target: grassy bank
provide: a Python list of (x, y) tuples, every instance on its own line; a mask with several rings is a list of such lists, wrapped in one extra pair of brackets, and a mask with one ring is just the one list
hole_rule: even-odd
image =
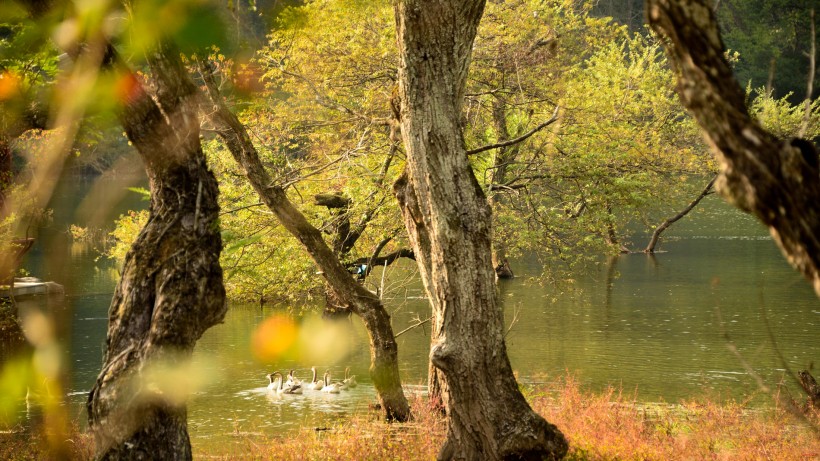
[[(554, 389), (537, 388), (529, 390), (528, 396), (534, 409), (560, 427), (572, 445), (567, 460), (754, 460), (803, 461), (820, 459), (820, 411), (806, 410), (801, 417), (780, 407), (764, 410), (753, 410), (740, 403), (718, 404), (706, 401), (685, 402), (677, 405), (642, 405), (615, 391), (600, 393), (587, 392), (571, 379), (565, 379)], [(234, 441), (205, 449), (194, 445), (195, 459), (238, 460), (434, 460), (445, 433), (445, 421), (431, 410), (424, 399), (416, 398), (413, 402), (415, 421), (407, 424), (388, 424), (378, 421), (376, 414), (359, 414), (321, 431), (306, 428), (287, 437), (273, 437), (240, 433), (226, 434)], [(0, 438), (0, 459), (50, 459), (49, 452), (35, 433), (1, 433)], [(73, 459), (87, 459), (90, 454), (90, 442), (86, 435), (76, 433), (67, 437), (63, 447)]]
[[(820, 419), (818, 411), (807, 412), (805, 417), (798, 417), (785, 409), (751, 410), (739, 403), (719, 404), (701, 401), (672, 405), (641, 405), (614, 391), (595, 393), (583, 391), (572, 379), (563, 380), (558, 389), (531, 389), (529, 399), (534, 409), (559, 427), (569, 439), (571, 447), (567, 460), (788, 460), (803, 461), (820, 459), (820, 434), (816, 432)], [(415, 421), (408, 424), (384, 424), (371, 415), (358, 415), (326, 431), (304, 430), (289, 438), (237, 435), (234, 444), (226, 444), (222, 449), (194, 450), (200, 459), (235, 460), (355, 460), (434, 460), (445, 434), (445, 422), (428, 407), (424, 399), (413, 400)]]

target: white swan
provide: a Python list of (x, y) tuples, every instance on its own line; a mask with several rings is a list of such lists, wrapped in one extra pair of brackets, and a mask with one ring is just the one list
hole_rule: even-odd
[(285, 383), (285, 387), (289, 386), (300, 385), (300, 386), (303, 384), (301, 380), (295, 377), (294, 371), (292, 368), (287, 375), (287, 380)]
[(358, 386), (355, 375), (349, 375), (350, 367), (346, 367), (345, 372), (345, 378), (343, 382), (346, 386), (350, 388), (354, 388)]
[[(302, 394), (302, 389), (301, 385), (297, 384), (284, 385), (283, 380), (283, 375), (279, 372), (275, 372), (266, 376), (269, 380), (268, 390), (274, 391), (278, 394)], [(273, 376), (277, 376), (275, 380)]]
[(322, 379), (316, 380), (317, 373), (315, 367), (311, 367), (312, 375), (311, 382), (306, 385), (307, 389), (314, 390), (322, 390), (325, 385), (325, 381)]
[(275, 391), (278, 387), (278, 383), (274, 381), (274, 379), (275, 373), (265, 375), (267, 379), (268, 377), (269, 383), (267, 387), (269, 391)]
[(333, 394), (340, 394), (340, 387), (338, 383), (330, 383), (330, 374), (329, 370), (325, 372), (324, 377), (325, 386), (320, 391)]

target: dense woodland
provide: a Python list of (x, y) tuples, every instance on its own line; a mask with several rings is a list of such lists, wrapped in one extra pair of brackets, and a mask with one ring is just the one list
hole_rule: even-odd
[(67, 162), (92, 173), (122, 162), (141, 164), (148, 179), (147, 208), (120, 217), (113, 232), (116, 242), (106, 253), (123, 264), (111, 306), (102, 369), (87, 401), (88, 418), (96, 459), (191, 459), (185, 404), (155, 382), (156, 369), (184, 366), (202, 333), (223, 319), (230, 300), (309, 308), (320, 299), (328, 316), (357, 315), (368, 329), (371, 374), (385, 420), (405, 422), (413, 417), (399, 377), (396, 341), (384, 299), (384, 278), (370, 277), (400, 259), (414, 260), (431, 306), (430, 402), (446, 414), (446, 433), (439, 459), (559, 459), (569, 450), (561, 430), (532, 409), (519, 388), (507, 357), (496, 279), (514, 277), (516, 256), (536, 255), (544, 265), (544, 281), (567, 284), (566, 270), (596, 266), (604, 255), (657, 250), (664, 231), (714, 191), (764, 223), (787, 258), (820, 293), (818, 159), (814, 141), (820, 137), (820, 78), (815, 71), (816, 33), (811, 1), (616, 1), (548, 0), (375, 1), (79, 2), (29, 0), (0, 7), (0, 172), (4, 241), (12, 241), (43, 216), (54, 183)]

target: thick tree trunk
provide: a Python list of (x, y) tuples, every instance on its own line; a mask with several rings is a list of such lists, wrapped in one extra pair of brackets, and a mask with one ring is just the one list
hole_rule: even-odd
[(325, 306), (322, 313), (323, 318), (331, 320), (339, 320), (348, 318), (352, 313), (344, 301), (333, 289), (329, 283), (325, 282)]
[(263, 165), (246, 129), (225, 104), (212, 78), (212, 68), (203, 64), (200, 69), (205, 79), (212, 110), (209, 110), (209, 117), (235, 159), (243, 168), (250, 183), (261, 199), (288, 231), (301, 242), (321, 270), (328, 284), (342, 302), (354, 313), (361, 317), (369, 335), (371, 358), (370, 374), (388, 420), (407, 421), (410, 417), (410, 408), (402, 390), (398, 366), (397, 344), (394, 337), (389, 315), (378, 297), (356, 281), (341, 263), (337, 256), (324, 240), (320, 231), (310, 224), (301, 212), (293, 206), (283, 189), (273, 183)]
[[(422, 223), (423, 219), (422, 212), (412, 185), (409, 183), (406, 171), (394, 184), (394, 189), (405, 220), (411, 219), (415, 222)], [(432, 275), (431, 251), (429, 235), (422, 229), (419, 233), (407, 232), (414, 250), (414, 255), (420, 270), (421, 276), (429, 297), (431, 292), (427, 288), (427, 281)], [(428, 394), (431, 404), (436, 408), (446, 410), (449, 398), (449, 390), (444, 373), (434, 365), (432, 359), (428, 364)], [(437, 344), (443, 331), (443, 318), (441, 309), (436, 308), (436, 301), (430, 298), (432, 307), (431, 318), (431, 344)]]
[(491, 212), (485, 196), (468, 163), (460, 126), (462, 101), (473, 41), (484, 6), (484, 0), (432, 1), (399, 0), (395, 7), (401, 62), (399, 73), (401, 107), (401, 129), (407, 155), (407, 174), (394, 185), (433, 311), (433, 340), (430, 355), (431, 363), (445, 375), (448, 390), (445, 400), (448, 418), (447, 438), (439, 455), (439, 459), (542, 459), (563, 457), (568, 447), (561, 433), (532, 410), (518, 389), (507, 355), (503, 332), (503, 317), (496, 298), (495, 276), (491, 261)]
[(122, 110), (121, 120), (129, 138), (144, 160), (150, 181), (151, 197), (149, 220), (126, 256), (121, 278), (111, 304), (103, 367), (89, 395), (87, 408), (97, 459), (191, 459), (191, 449), (187, 431), (185, 403), (169, 396), (169, 390), (153, 379), (152, 368), (159, 366), (177, 366), (189, 359), (195, 343), (208, 328), (222, 321), (227, 310), (220, 264), (221, 239), (218, 221), (217, 182), (208, 168), (200, 145), (196, 93), (174, 49), (164, 46), (150, 54), (149, 59), (157, 89), (156, 101), (140, 86)]
[(678, 75), (677, 89), (683, 103), (698, 120), (720, 163), (721, 172), (714, 187), (731, 203), (756, 217), (766, 225), (788, 261), (812, 283), (816, 293), (820, 295), (820, 172), (817, 153), (812, 143), (802, 139), (781, 140), (765, 130), (749, 115), (745, 102), (745, 94), (733, 77), (732, 70), (724, 56), (724, 47), (712, 9), (701, 0), (647, 0), (647, 14), (650, 25), (664, 39), (667, 54)]

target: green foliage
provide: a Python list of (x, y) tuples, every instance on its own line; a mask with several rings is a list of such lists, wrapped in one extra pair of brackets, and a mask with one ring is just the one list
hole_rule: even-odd
[[(755, 95), (750, 105), (750, 112), (755, 115), (763, 127), (780, 138), (784, 139), (798, 136), (806, 115), (804, 103), (794, 105), (790, 101), (792, 95), (788, 94), (778, 99), (774, 97), (762, 87), (755, 90)], [(820, 97), (812, 101), (810, 105), (809, 122), (803, 138), (808, 139), (813, 139), (820, 136)]]
[(127, 43), (128, 51), (136, 56), (141, 56), (152, 48), (160, 39), (171, 39), (183, 53), (193, 53), (214, 46), (227, 48), (224, 20), (218, 15), (222, 8), (222, 4), (209, 0), (146, 0), (134, 4), (124, 35), (130, 39)]
[[(601, 253), (617, 252), (628, 243), (630, 232), (652, 226), (690, 201), (701, 185), (691, 180), (715, 169), (693, 122), (683, 111), (673, 91), (673, 80), (659, 45), (647, 36), (633, 35), (607, 19), (589, 17), (590, 3), (573, 0), (528, 1), (510, 0), (488, 3), (476, 42), (464, 111), (466, 146), (473, 148), (520, 136), (552, 116), (558, 104), (558, 121), (521, 143), (472, 156), (473, 168), (493, 203), (495, 242), (505, 242), (511, 254), (535, 253), (577, 266), (597, 261)], [(315, 1), (284, 11), (268, 42), (251, 61), (235, 62), (214, 50), (211, 57), (275, 184), (285, 187), (291, 199), (333, 244), (335, 228), (343, 218), (365, 230), (352, 252), (339, 256), (345, 260), (368, 255), (387, 236), (396, 237), (382, 253), (406, 246), (401, 219), (390, 187), (402, 170), (401, 147), (390, 138), (391, 101), (398, 66), (392, 8), (380, 1)], [(323, 282), (299, 243), (281, 229), (250, 187), (227, 150), (214, 140), (204, 144), (211, 166), (220, 181), (225, 272), (230, 297), (243, 300), (284, 299), (294, 302), (301, 292), (309, 297), (321, 291)], [(341, 194), (352, 201), (344, 216), (312, 203), (317, 193)]]
[[(261, 158), (276, 183), (287, 187), (289, 197), (315, 226), (323, 230), (330, 246), (336, 237), (333, 231), (342, 218), (348, 220), (353, 228), (366, 229), (351, 253), (338, 256), (346, 260), (367, 255), (386, 235), (394, 235), (402, 226), (390, 186), (400, 172), (401, 164), (389, 138), (390, 97), (394, 84), (397, 63), (391, 7), (377, 2), (311, 2), (302, 7), (286, 9), (271, 36), (269, 45), (261, 50), (254, 61), (245, 65), (237, 65), (218, 53), (211, 56), (226, 79), (235, 82), (258, 75), (265, 86), (253, 98), (242, 103), (245, 108), (239, 115), (252, 134)], [(310, 300), (317, 293), (323, 293), (323, 280), (299, 242), (278, 226), (267, 208), (257, 204), (258, 198), (245, 180), (229, 153), (215, 141), (204, 145), (211, 165), (220, 181), (223, 235), (226, 247), (223, 257), (228, 293), (232, 298), (253, 301), (264, 299), (287, 300), (291, 305)], [(320, 193), (342, 194), (352, 200), (344, 216), (314, 204), (312, 197)], [(403, 243), (399, 240), (388, 245), (383, 252), (393, 251)]]
[(11, 425), (15, 423), (25, 404), (25, 400), (28, 387), (34, 384), (35, 372), (28, 357), (17, 357), (16, 359), (4, 361), (0, 373), (0, 427)]
[(114, 243), (109, 248), (105, 255), (120, 262), (124, 261), (125, 257), (131, 246), (136, 239), (141, 229), (147, 224), (149, 215), (147, 210), (130, 211), (126, 214), (121, 216), (116, 220), (114, 229), (111, 233)]
[[(509, 1), (489, 3), (476, 45), (467, 103), (468, 125), (466, 129), (468, 146), (478, 146), (520, 136), (548, 118), (559, 105), (558, 121), (519, 145), (488, 151), (472, 159), (477, 176), (491, 191), (495, 221), (495, 242), (505, 242), (508, 252), (534, 254), (575, 267), (598, 261), (601, 253), (617, 252), (629, 244), (630, 233), (659, 223), (666, 214), (687, 204), (696, 193), (690, 178), (707, 174), (715, 168), (693, 121), (686, 115), (673, 90), (673, 79), (659, 44), (647, 36), (629, 35), (626, 29), (603, 18), (590, 18), (588, 3), (559, 1), (524, 3), (533, 13), (522, 14), (522, 2)], [(552, 266), (550, 277), (560, 277)]]
[(150, 198), (150, 191), (147, 189), (140, 187), (130, 187), (126, 189), (128, 190), (137, 193), (143, 196), (143, 200), (149, 200)]

